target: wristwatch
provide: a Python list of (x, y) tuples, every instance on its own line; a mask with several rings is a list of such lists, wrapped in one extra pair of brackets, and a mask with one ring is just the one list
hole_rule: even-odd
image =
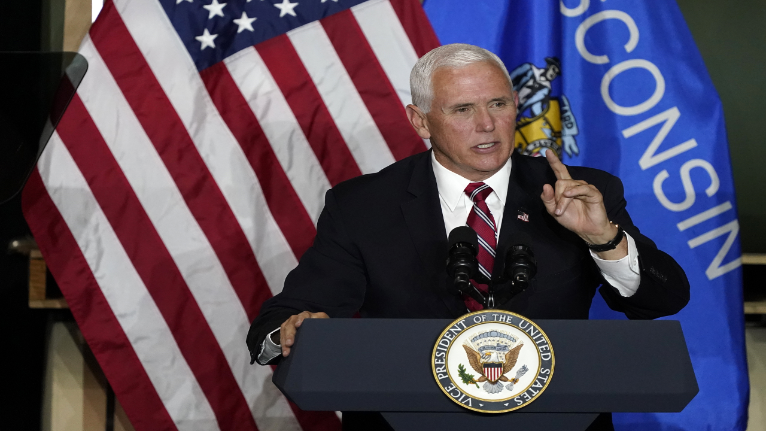
[[(587, 243), (589, 249), (595, 252), (603, 252), (612, 250), (616, 248), (620, 243), (625, 235), (623, 228), (619, 225), (615, 224), (618, 230), (616, 235), (613, 239), (608, 242), (604, 244), (593, 244)], [(611, 221), (610, 224), (614, 224)]]

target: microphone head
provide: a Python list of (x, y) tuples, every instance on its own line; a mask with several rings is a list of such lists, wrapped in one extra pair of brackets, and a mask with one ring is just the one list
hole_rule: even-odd
[(524, 233), (519, 233), (516, 239), (516, 243), (509, 248), (506, 253), (504, 273), (505, 277), (515, 283), (520, 282), (526, 284), (537, 274), (537, 265), (533, 251), (528, 245), (530, 242), (530, 237)]
[(471, 228), (467, 226), (459, 226), (451, 231), (448, 238), (448, 257), (446, 267), (447, 273), (452, 281), (449, 285), (453, 293), (465, 293), (470, 291), (471, 287), (470, 280), (476, 276), (478, 272), (478, 263), (476, 258), (478, 250), (478, 238), (476, 232)]
[(478, 250), (478, 239), (477, 234), (471, 227), (465, 226), (459, 226), (452, 230), (449, 235), (448, 240), (449, 248), (453, 248), (456, 244), (461, 243), (466, 243), (471, 245), (474, 250)]

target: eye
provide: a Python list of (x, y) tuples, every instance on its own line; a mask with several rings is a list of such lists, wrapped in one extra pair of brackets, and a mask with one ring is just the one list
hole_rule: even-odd
[(469, 112), (469, 108), (467, 107), (458, 107), (457, 109), (456, 107), (456, 112), (463, 113)]
[(491, 107), (498, 108), (506, 106), (506, 102), (500, 101), (496, 101), (491, 104)]

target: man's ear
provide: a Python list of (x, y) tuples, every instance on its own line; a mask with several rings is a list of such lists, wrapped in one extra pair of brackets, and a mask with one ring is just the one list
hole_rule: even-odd
[(408, 118), (411, 124), (414, 128), (418, 135), (423, 139), (428, 139), (432, 136), (429, 131), (428, 121), (425, 114), (415, 105), (409, 104), (406, 108)]
[(515, 106), (517, 109), (519, 106), (519, 101), (518, 92), (512, 89), (513, 95)]

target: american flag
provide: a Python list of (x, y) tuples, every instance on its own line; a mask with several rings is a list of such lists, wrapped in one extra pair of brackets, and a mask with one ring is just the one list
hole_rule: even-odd
[(302, 412), (288, 402), (271, 383), (271, 368), (250, 365), (244, 338), (263, 301), (280, 291), (285, 277), (312, 242), (325, 191), (346, 178), (377, 171), (398, 159), (428, 149), (406, 120), (404, 105), (410, 102), (408, 76), (414, 62), (438, 43), (418, 0), (117, 0), (107, 3), (79, 49), (89, 63), (88, 72), (56, 130), (23, 194), (24, 215), (85, 337), (136, 430), (328, 430), (341, 428), (335, 413)]

